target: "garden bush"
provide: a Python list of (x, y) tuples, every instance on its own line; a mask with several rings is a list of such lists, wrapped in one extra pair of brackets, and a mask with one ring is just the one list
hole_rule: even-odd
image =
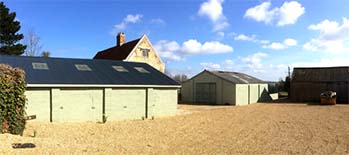
[(0, 128), (0, 132), (5, 133), (18, 134), (22, 134), (25, 127), (25, 110), (26, 98), (24, 94), (26, 87), (25, 78), (25, 74), (23, 70), (19, 68), (14, 68), (8, 65), (0, 64), (0, 124), (1, 122)]

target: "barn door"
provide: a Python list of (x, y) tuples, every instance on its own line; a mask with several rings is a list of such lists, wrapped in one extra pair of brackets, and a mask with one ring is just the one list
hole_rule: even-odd
[(217, 103), (216, 102), (216, 83), (196, 83), (196, 103), (213, 104)]

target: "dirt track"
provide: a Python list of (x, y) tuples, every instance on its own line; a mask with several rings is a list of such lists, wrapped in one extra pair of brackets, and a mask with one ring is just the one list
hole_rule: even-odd
[[(29, 123), (24, 137), (9, 135), (0, 135), (0, 154), (6, 153), (11, 154), (15, 153), (20, 154), (109, 154), (349, 154), (349, 105), (322, 106), (299, 104), (253, 104), (253, 105), (237, 107), (229, 106), (225, 107), (193, 106), (180, 105), (181, 115), (175, 117), (161, 118), (143, 121), (139, 120), (131, 121), (112, 122), (104, 124), (90, 123), (71, 124), (67, 123), (61, 124), (56, 123), (48, 124)], [(11, 144), (15, 142), (27, 142), (36, 144), (35, 149), (12, 149)], [(38, 132), (36, 137), (31, 137), (34, 129)]]

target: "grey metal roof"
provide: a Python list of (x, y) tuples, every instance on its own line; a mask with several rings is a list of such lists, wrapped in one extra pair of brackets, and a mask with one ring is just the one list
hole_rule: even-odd
[[(0, 64), (7, 64), (13, 67), (18, 67), (23, 69), (26, 74), (26, 82), (29, 84), (55, 84), (88, 85), (164, 85), (179, 86), (178, 83), (169, 77), (145, 63), (126, 62), (122, 61), (108, 60), (77, 59), (63, 58), (51, 58), (35, 57), (13, 56), (0, 55)], [(119, 72), (114, 69), (113, 66), (122, 66), (129, 72)], [(142, 73), (136, 70), (135, 67), (142, 67), (150, 73)], [(34, 65), (38, 65), (35, 67), (42, 67), (45, 69), (33, 69)], [(42, 63), (46, 63), (48, 68), (47, 70)], [(85, 71), (78, 70), (77, 68), (85, 69)], [(80, 65), (86, 65), (89, 67), (82, 66)], [(39, 63), (33, 65), (32, 63)]]
[(213, 74), (226, 80), (236, 84), (252, 84), (263, 83), (267, 83), (263, 81), (252, 76), (242, 73), (237, 72), (221, 71), (208, 71), (208, 72)]

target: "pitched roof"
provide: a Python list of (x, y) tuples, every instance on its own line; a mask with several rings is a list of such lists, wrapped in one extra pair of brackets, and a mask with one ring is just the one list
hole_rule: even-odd
[(293, 71), (292, 78), (292, 82), (348, 82), (349, 80), (349, 66), (342, 66), (340, 67), (309, 67), (311, 68), (302, 67), (294, 68)]
[[(20, 56), (10, 56), (0, 55), (0, 63), (9, 65), (13, 67), (18, 67), (23, 69), (26, 74), (26, 82), (29, 84), (52, 84), (81, 85), (154, 85), (179, 86), (179, 84), (175, 81), (164, 74), (145, 63), (127, 62), (122, 61), (104, 60), (79, 59), (57, 58), (28, 57)], [(34, 69), (33, 63), (46, 63), (48, 69)], [(87, 65), (92, 71), (79, 71), (75, 65)], [(120, 72), (113, 68), (113, 66), (122, 66), (129, 72)], [(150, 73), (141, 73), (134, 67), (142, 67)]]
[(126, 59), (140, 40), (141, 38), (134, 40), (126, 43), (120, 46), (116, 46), (100, 51), (95, 55), (93, 59), (100, 59), (117, 60), (122, 60)]
[(226, 80), (236, 84), (251, 84), (262, 83), (266, 83), (266, 82), (252, 76), (242, 73), (237, 72), (221, 71), (208, 71), (208, 72), (213, 74)]

